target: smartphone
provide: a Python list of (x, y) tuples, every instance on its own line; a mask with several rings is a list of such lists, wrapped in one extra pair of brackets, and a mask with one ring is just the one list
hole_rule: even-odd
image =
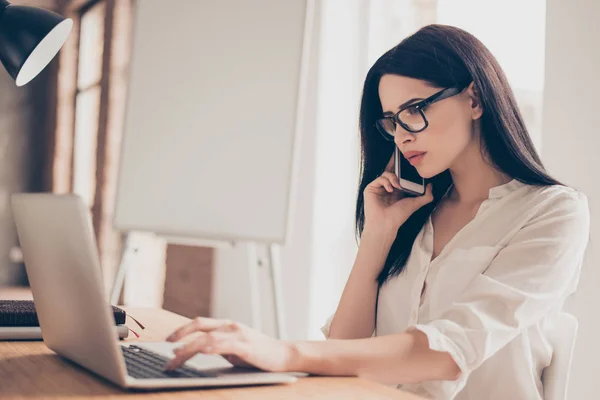
[(394, 156), (395, 172), (399, 179), (399, 183), (402, 190), (409, 195), (416, 196), (420, 196), (425, 194), (425, 180), (419, 175), (417, 170), (406, 160), (397, 146), (396, 145)]

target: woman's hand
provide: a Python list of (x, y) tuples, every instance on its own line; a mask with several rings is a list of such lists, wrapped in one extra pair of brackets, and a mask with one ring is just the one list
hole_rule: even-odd
[(363, 191), (364, 199), (365, 225), (365, 231), (377, 231), (386, 235), (391, 235), (394, 237), (400, 227), (413, 213), (426, 204), (430, 203), (433, 199), (431, 184), (427, 185), (425, 194), (421, 196), (411, 197), (405, 195), (401, 190), (398, 178), (393, 171), (394, 169), (394, 156), (392, 156), (385, 169), (384, 173), (368, 185)]
[(292, 347), (288, 343), (269, 337), (242, 324), (236, 322), (199, 317), (178, 329), (168, 337), (166, 341), (173, 342), (178, 341), (190, 334), (197, 332), (202, 332), (199, 337), (175, 350), (175, 357), (164, 368), (170, 370), (177, 368), (197, 353), (221, 355), (235, 366), (248, 367), (252, 366), (269, 372), (285, 372), (289, 367), (292, 360)]

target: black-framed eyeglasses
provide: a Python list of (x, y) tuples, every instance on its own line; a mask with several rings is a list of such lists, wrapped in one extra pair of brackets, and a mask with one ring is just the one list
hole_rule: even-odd
[(398, 124), (410, 133), (417, 133), (426, 129), (429, 124), (424, 112), (426, 107), (434, 103), (461, 93), (465, 88), (450, 87), (442, 90), (425, 99), (408, 105), (401, 108), (397, 113), (392, 116), (382, 118), (376, 121), (376, 127), (386, 140), (394, 141), (395, 132)]

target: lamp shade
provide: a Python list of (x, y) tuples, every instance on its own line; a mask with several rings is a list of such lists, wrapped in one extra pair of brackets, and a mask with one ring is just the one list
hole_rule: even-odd
[(55, 56), (67, 39), (71, 31), (73, 24), (72, 20), (48, 10), (33, 7), (12, 5), (4, 0), (0, 0), (0, 60), (9, 74), (16, 82), (16, 86), (23, 86), (40, 73)]

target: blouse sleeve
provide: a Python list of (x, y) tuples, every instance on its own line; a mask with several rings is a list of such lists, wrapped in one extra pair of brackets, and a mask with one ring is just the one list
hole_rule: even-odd
[(325, 324), (321, 327), (321, 332), (324, 334), (325, 338), (325, 339), (329, 339), (330, 335), (330, 329), (334, 314), (327, 319)]
[(536, 324), (556, 307), (561, 307), (567, 297), (576, 290), (584, 254), (588, 241), (590, 221), (587, 198), (581, 193), (570, 191), (556, 196), (540, 206), (540, 210), (513, 238), (498, 254), (484, 272), (476, 277), (446, 311), (437, 319), (425, 324), (417, 324), (408, 328), (420, 330), (427, 336), (430, 349), (449, 353), (462, 372), (456, 381), (432, 381), (419, 384), (435, 397), (443, 393), (444, 398), (452, 399), (462, 390), (470, 373), (526, 329)]

